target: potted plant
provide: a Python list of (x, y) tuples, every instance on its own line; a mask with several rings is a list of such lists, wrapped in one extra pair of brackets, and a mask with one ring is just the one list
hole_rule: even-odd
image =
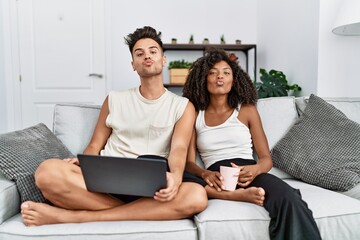
[(176, 44), (177, 42), (177, 38), (172, 38), (171, 41), (172, 44)]
[(241, 40), (240, 39), (236, 39), (235, 42), (235, 44), (240, 45), (241, 44)]
[(264, 69), (260, 69), (260, 78), (261, 82), (256, 82), (256, 79), (254, 82), (259, 98), (261, 98), (287, 96), (289, 95), (289, 91), (293, 91), (293, 95), (294, 94), (299, 91), (301, 91), (301, 87), (300, 86), (296, 84), (290, 85), (287, 80), (286, 75), (281, 71), (275, 70), (273, 69), (268, 72)]
[(221, 35), (220, 40), (221, 45), (222, 44), (226, 44), (226, 43), (224, 35), (225, 34)]
[(194, 43), (194, 39), (193, 34), (191, 34), (189, 40), (189, 44), (193, 44)]
[(185, 61), (183, 58), (182, 60), (178, 60), (170, 61), (169, 64), (168, 68), (170, 73), (170, 83), (173, 84), (184, 84), (186, 80), (189, 70), (190, 66), (191, 68), (192, 62)]
[(209, 39), (208, 38), (204, 38), (203, 40), (203, 44), (208, 44), (209, 43)]

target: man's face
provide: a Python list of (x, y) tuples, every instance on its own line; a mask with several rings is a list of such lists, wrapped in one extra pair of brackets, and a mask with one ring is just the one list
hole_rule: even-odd
[(163, 55), (162, 51), (158, 43), (153, 40), (149, 38), (144, 38), (146, 39), (141, 39), (137, 41), (133, 49), (132, 55), (133, 59), (132, 64), (134, 70), (138, 73), (140, 77), (150, 77), (162, 74), (162, 69), (166, 63), (166, 59)]

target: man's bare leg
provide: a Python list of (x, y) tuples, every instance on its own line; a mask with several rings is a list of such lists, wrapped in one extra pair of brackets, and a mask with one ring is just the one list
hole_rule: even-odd
[(250, 187), (245, 189), (241, 188), (237, 189), (234, 191), (225, 191), (223, 190), (219, 192), (215, 188), (208, 186), (205, 187), (205, 188), (210, 199), (211, 198), (221, 199), (228, 200), (241, 201), (248, 202), (256, 204), (262, 207), (265, 199), (265, 191), (263, 188), (259, 187)]
[(120, 200), (114, 198), (107, 194), (97, 193), (87, 191), (80, 167), (71, 163), (58, 159), (50, 159), (41, 163), (41, 164), (36, 171), (35, 176), (36, 185), (39, 187), (45, 198), (58, 207), (68, 209), (97, 210), (111, 208), (123, 204)]
[(207, 197), (206, 192), (201, 185), (194, 183), (186, 183), (181, 183), (177, 196), (172, 200), (168, 202), (160, 202), (152, 198), (142, 198), (130, 203), (117, 206), (109, 209), (101, 210), (68, 210), (48, 205), (43, 203), (27, 202), (23, 203), (21, 207), (22, 216), (24, 220), (24, 224), (28, 226), (35, 226), (47, 224), (64, 223), (74, 223), (96, 221), (138, 220), (172, 220), (188, 218), (204, 210), (207, 205)]

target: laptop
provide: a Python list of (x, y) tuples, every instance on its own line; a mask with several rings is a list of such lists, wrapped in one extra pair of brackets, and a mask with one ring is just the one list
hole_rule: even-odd
[(166, 181), (167, 161), (164, 159), (147, 156), (135, 158), (118, 157), (94, 155), (78, 154), (78, 157), (85, 182), (88, 191), (105, 193), (120, 194), (148, 197), (153, 197), (156, 191), (166, 187)]

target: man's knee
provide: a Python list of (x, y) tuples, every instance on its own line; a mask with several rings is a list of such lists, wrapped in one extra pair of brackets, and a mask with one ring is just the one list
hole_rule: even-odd
[(185, 189), (183, 194), (180, 199), (179, 198), (182, 207), (181, 211), (188, 217), (192, 217), (193, 215), (203, 211), (207, 207), (208, 201), (207, 194), (205, 190), (201, 185), (194, 183), (183, 183)]
[(196, 184), (197, 191), (197, 195), (196, 193), (194, 200), (196, 202), (197, 208), (197, 212), (195, 213), (198, 213), (202, 211), (207, 207), (208, 201), (207, 193), (204, 187), (198, 184)]
[(49, 159), (42, 162), (37, 169), (34, 176), (35, 178), (35, 182), (38, 188), (41, 190), (45, 189), (50, 185), (51, 185), (53, 189), (54, 185), (59, 177), (61, 168), (58, 166), (62, 164), (61, 160), (57, 159)]

